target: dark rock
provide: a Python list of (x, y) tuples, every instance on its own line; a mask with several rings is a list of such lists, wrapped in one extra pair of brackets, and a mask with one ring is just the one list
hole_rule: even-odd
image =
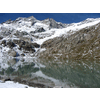
[(6, 40), (4, 40), (0, 43), (3, 44), (5, 47), (6, 45)]
[(25, 54), (21, 54), (21, 56), (25, 56)]
[(37, 32), (41, 33), (39, 32), (44, 32), (45, 30), (43, 27), (41, 28), (39, 28), (34, 31), (34, 33), (39, 33)]
[(27, 51), (31, 51), (30, 52), (34, 53), (35, 51), (34, 47), (31, 43), (25, 42), (25, 45), (20, 44), (19, 47), (20, 45), (20, 49), (22, 49), (22, 48)]
[(3, 39), (2, 44), (5, 44), (6, 42), (6, 40), (4, 40)]
[(33, 21), (31, 25), (33, 26), (36, 22), (37, 21)]
[(36, 43), (31, 43), (33, 47), (38, 48), (40, 47), (40, 45)]
[(20, 40), (13, 40), (13, 41), (15, 44), (19, 44), (20, 42)]
[(11, 81), (11, 79), (9, 78), (7, 79), (3, 80), (5, 81)]
[(36, 31), (39, 32), (44, 32), (45, 31), (44, 28), (40, 28)]
[(0, 40), (2, 40), (4, 38), (0, 36)]
[(12, 41), (8, 41), (10, 42), (7, 42), (7, 47), (8, 45), (11, 49), (12, 48), (16, 46)]
[(18, 45), (21, 47), (25, 45), (27, 43), (24, 41), (22, 39)]
[(2, 79), (2, 83), (6, 82), (7, 81), (11, 81), (11, 79), (9, 78), (4, 78), (6, 79)]
[(24, 46), (26, 42), (23, 40), (13, 40), (13, 42), (21, 47), (23, 44)]

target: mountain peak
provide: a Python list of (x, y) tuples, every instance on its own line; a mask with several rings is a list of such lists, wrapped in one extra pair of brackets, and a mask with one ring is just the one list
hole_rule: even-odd
[(30, 20), (35, 20), (37, 19), (33, 16), (31, 16), (26, 19)]

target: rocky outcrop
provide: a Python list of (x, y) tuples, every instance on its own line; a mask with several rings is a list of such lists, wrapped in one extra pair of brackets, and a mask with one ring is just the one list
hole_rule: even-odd
[(16, 31), (14, 34), (15, 36), (20, 37), (25, 36), (23, 35), (28, 35), (28, 33), (23, 31), (23, 32)]
[(35, 48), (39, 48), (41, 46), (39, 44), (35, 43), (30, 43), (26, 41), (22, 40), (13, 40), (14, 43), (18, 45), (19, 45), (19, 49), (22, 50), (23, 49), (30, 52), (34, 53), (35, 51), (34, 47)]
[(42, 27), (43, 28), (39, 28), (34, 31), (34, 33), (38, 33), (43, 32), (46, 30)]

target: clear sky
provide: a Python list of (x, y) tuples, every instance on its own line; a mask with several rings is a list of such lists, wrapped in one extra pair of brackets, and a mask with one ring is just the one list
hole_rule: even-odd
[(14, 20), (19, 17), (28, 17), (33, 16), (37, 19), (39, 20), (43, 20), (47, 18), (52, 18), (57, 21), (59, 22), (66, 23), (70, 23), (79, 22), (85, 20), (87, 18), (99, 18), (100, 17), (100, 13), (0, 13), (0, 23), (4, 22), (10, 19), (13, 20)]

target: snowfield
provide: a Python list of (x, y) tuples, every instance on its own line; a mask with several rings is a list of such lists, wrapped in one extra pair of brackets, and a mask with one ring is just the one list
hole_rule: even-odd
[(1, 79), (0, 81), (0, 88), (34, 88), (32, 87), (27, 86), (29, 85), (19, 84), (18, 82), (16, 83), (12, 81), (7, 81), (4, 83), (2, 83)]

